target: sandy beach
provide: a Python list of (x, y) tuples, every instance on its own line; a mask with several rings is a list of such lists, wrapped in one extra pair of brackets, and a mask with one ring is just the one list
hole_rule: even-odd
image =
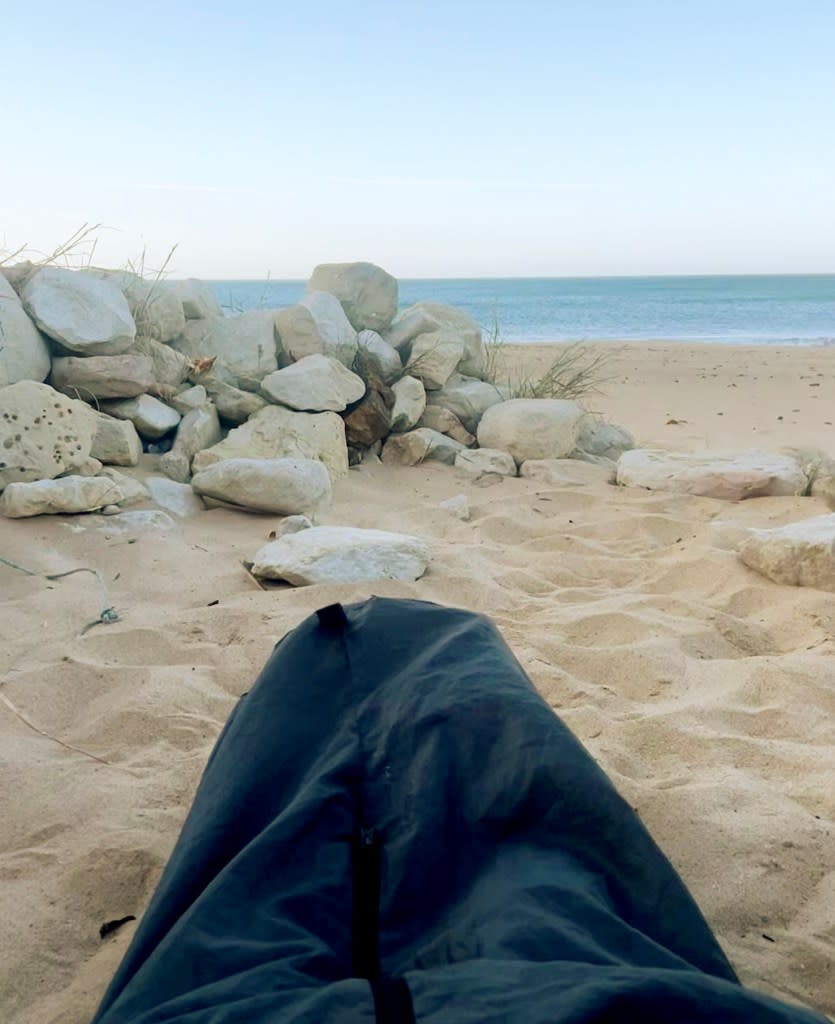
[[(484, 612), (492, 617), (540, 691), (609, 773), (688, 884), (745, 984), (788, 1000), (835, 1014), (835, 597), (823, 591), (778, 586), (741, 564), (732, 546), (740, 526), (775, 526), (831, 510), (817, 498), (765, 498), (734, 502), (612, 487), (605, 469), (576, 461), (559, 484), (519, 478), (479, 487), (438, 463), (409, 468), (364, 464), (335, 485), (334, 503), (321, 522), (413, 532), (428, 539), (433, 554), (428, 575), (413, 584), (261, 588), (243, 568), (278, 520), (221, 509), (181, 518), (176, 529), (129, 534), (99, 514), (0, 521), (0, 555), (33, 574), (0, 563), (0, 751), (0, 1016), (11, 1024), (83, 1024), (90, 1018), (136, 927), (130, 922), (102, 940), (101, 924), (142, 913), (179, 831), (210, 749), (237, 697), (248, 688), (276, 640), (318, 607), (371, 595), (412, 596)], [(611, 355), (606, 386), (586, 406), (632, 431), (637, 444), (681, 451), (818, 447), (835, 457), (835, 347), (774, 348), (653, 343), (599, 343)], [(535, 376), (553, 357), (551, 345), (508, 346), (507, 362)], [(100, 614), (104, 600), (91, 573), (44, 579), (81, 566), (100, 571), (119, 621), (81, 631)], [(472, 518), (461, 522), (439, 503), (464, 492)], [(155, 456), (144, 456), (136, 475), (155, 474)]]

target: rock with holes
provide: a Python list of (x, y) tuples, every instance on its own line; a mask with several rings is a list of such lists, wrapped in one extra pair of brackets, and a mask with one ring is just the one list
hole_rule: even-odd
[(623, 453), (617, 464), (617, 481), (619, 485), (703, 496), (735, 501), (753, 497), (803, 494), (808, 487), (808, 479), (797, 459), (792, 456), (750, 451), (723, 453), (717, 452), (678, 453), (648, 449), (636, 449)]
[(397, 311), (398, 301), (398, 287), (396, 279), (378, 266), (369, 262), (356, 262), (337, 264), (321, 264), (315, 268), (308, 283), (308, 290), (330, 293), (338, 299), (352, 327), (357, 331), (368, 329), (379, 331), (389, 327)]
[(519, 465), (529, 459), (561, 458), (566, 456), (575, 448), (581, 419), (586, 413), (576, 402), (554, 399), (515, 399), (494, 405), (487, 409), (479, 422), (477, 433), (479, 446), (509, 452)]
[(330, 526), (308, 529), (282, 537), (262, 547), (256, 554), (252, 572), (260, 578), (285, 581), (296, 586), (324, 583), (362, 583), (388, 579), (412, 581), (423, 575), (429, 563), (429, 548), (425, 541), (418, 537), (385, 531)]
[(822, 590), (835, 591), (835, 514), (825, 514), (771, 529), (751, 529), (739, 549), (739, 556), (745, 564), (777, 583), (785, 585), (814, 587)]
[[(171, 345), (191, 362), (215, 357), (212, 373), (218, 380), (244, 390), (256, 392), (263, 378), (278, 368), (278, 346), (275, 325), (275, 311), (253, 310), (231, 317), (217, 317), (187, 321), (183, 332)], [(206, 383), (201, 379), (196, 383)]]
[(192, 459), (198, 452), (211, 447), (221, 441), (222, 434), (217, 410), (212, 406), (204, 406), (188, 412), (179, 423), (172, 448), (160, 457), (160, 468), (172, 480), (185, 484), (190, 480)]
[(122, 420), (96, 411), (94, 420), (95, 430), (91, 447), (91, 455), (107, 465), (128, 466), (136, 466), (142, 454), (142, 442), (133, 423), (128, 420)]
[(0, 388), (25, 380), (43, 382), (50, 372), (51, 357), (46, 339), (37, 328), (24, 309), (15, 291), (5, 277), (0, 274)]
[(177, 427), (181, 418), (177, 411), (150, 395), (144, 394), (134, 398), (102, 403), (101, 411), (116, 418), (131, 421), (140, 435), (148, 440), (156, 440)]
[(325, 411), (341, 412), (349, 405), (360, 400), (365, 393), (366, 388), (363, 380), (334, 358), (316, 354), (305, 357), (287, 367), (270, 374), (261, 382), (261, 394), (270, 401), (298, 411), (320, 412)]
[(286, 515), (317, 512), (329, 505), (331, 498), (331, 482), (327, 469), (321, 462), (308, 459), (278, 458), (274, 459), (229, 459), (218, 462), (195, 474), (191, 484), (196, 493), (253, 511)]
[(223, 316), (223, 310), (211, 286), (197, 279), (185, 279), (165, 282), (164, 287), (176, 297), (181, 305), (185, 319), (201, 319)]
[(388, 464), (412, 466), (427, 461), (437, 461), (452, 465), (459, 453), (467, 450), (465, 446), (448, 436), (427, 428), (420, 428), (403, 434), (391, 434), (384, 446), (381, 458), (383, 463)]
[(412, 430), (418, 423), (426, 407), (426, 391), (421, 381), (414, 377), (408, 375), (403, 377), (392, 386), (392, 390), (395, 400), (391, 413), (391, 431), (395, 433), (402, 433)]
[(120, 501), (123, 495), (117, 484), (106, 477), (88, 477), (77, 475), (70, 475), (56, 479), (9, 483), (0, 496), (0, 514), (10, 518), (23, 518), (46, 514), (72, 514), (92, 511)]
[(506, 452), (487, 448), (469, 449), (458, 453), (454, 463), (455, 467), (462, 475), (472, 477), (479, 477), (486, 474), (495, 474), (512, 477), (517, 476), (517, 467), (513, 456)]
[(307, 293), (300, 304), (312, 314), (322, 345), (321, 352), (338, 360), (349, 369), (352, 367), (358, 349), (357, 334), (347, 318), (338, 299), (330, 293), (321, 291), (312, 291)]
[(90, 402), (98, 399), (131, 398), (145, 393), (155, 384), (152, 360), (144, 356), (131, 355), (79, 357), (60, 357), (53, 360), (50, 384), (64, 394)]
[(31, 381), (21, 381), (0, 390), (0, 490), (13, 482), (26, 482), (54, 478), (85, 464), (90, 455), (95, 427), (93, 411), (84, 403), (68, 398), (47, 385)]
[(136, 335), (136, 327), (127, 302), (119, 287), (111, 281), (56, 267), (43, 267), (29, 277), (21, 292), (24, 307), (40, 329), (69, 352), (81, 355), (119, 355), (131, 347)]
[(343, 420), (338, 414), (331, 412), (312, 414), (297, 412), (277, 406), (267, 406), (253, 416), (245, 423), (231, 431), (222, 442), (194, 455), (192, 469), (195, 473), (218, 461), (233, 458), (275, 458), (284, 457), (314, 459), (324, 463), (334, 480), (348, 473), (348, 454)]

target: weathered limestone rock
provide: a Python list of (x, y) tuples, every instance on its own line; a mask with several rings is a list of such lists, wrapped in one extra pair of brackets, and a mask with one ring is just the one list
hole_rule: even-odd
[(87, 477), (92, 477), (101, 476), (103, 471), (103, 465), (101, 461), (91, 456), (69, 474), (65, 475), (75, 475)]
[(624, 451), (634, 449), (634, 439), (628, 431), (616, 425), (607, 423), (589, 413), (581, 420), (575, 452), (571, 453), (573, 458), (586, 459), (590, 456), (596, 458), (603, 458), (616, 463)]
[(409, 307), (399, 314), (389, 330), (384, 333), (385, 340), (399, 350), (406, 348), (418, 335), (443, 329), (455, 334), (463, 344), (463, 352), (459, 368), (460, 373), (474, 377), (481, 377), (485, 368), (485, 357), (481, 329), (474, 319), (461, 310), (441, 303), (422, 301)]
[(338, 360), (349, 369), (352, 367), (358, 348), (356, 332), (348, 320), (337, 298), (329, 293), (320, 291), (310, 291), (303, 299), (301, 305), (308, 309), (313, 316), (322, 344), (321, 352)]
[(185, 484), (191, 479), (191, 461), (198, 452), (213, 446), (221, 441), (222, 434), (217, 411), (212, 405), (190, 410), (183, 418), (179, 424), (172, 449), (160, 457), (160, 468), (172, 480)]
[(418, 427), (427, 427), (448, 435), (468, 447), (476, 444), (476, 438), (464, 426), (456, 415), (444, 407), (430, 404), (425, 409), (418, 423)]
[(99, 475), (108, 478), (116, 484), (123, 495), (118, 504), (121, 508), (128, 504), (147, 500), (150, 496), (150, 491), (141, 481), (130, 475), (119, 471), (109, 466), (105, 466)]
[(434, 391), (428, 396), (428, 402), (432, 405), (441, 407), (453, 413), (471, 434), (476, 434), (482, 417), (488, 409), (509, 399), (509, 393), (504, 389), (477, 379), (453, 374), (442, 389)]
[(171, 345), (190, 361), (214, 356), (217, 360), (211, 370), (214, 376), (228, 384), (249, 391), (257, 391), (260, 381), (278, 368), (277, 354), (278, 346), (275, 325), (275, 311), (252, 310), (233, 317), (213, 317), (208, 319), (187, 321), (183, 332)]
[(392, 387), (392, 391), (395, 397), (395, 402), (392, 410), (391, 427), (392, 432), (400, 433), (412, 430), (418, 423), (426, 407), (426, 391), (421, 381), (416, 378), (407, 375), (398, 380)]
[(635, 449), (624, 453), (617, 463), (617, 481), (619, 485), (697, 495), (735, 501), (753, 497), (803, 494), (808, 486), (808, 479), (795, 457), (753, 451), (725, 453), (710, 452), (694, 453), (674, 453), (661, 450)]
[(455, 371), (463, 355), (463, 343), (457, 335), (445, 330), (439, 330), (433, 332), (421, 334), (413, 342), (409, 360), (407, 367), (409, 374), (421, 380), (427, 391), (442, 389)]
[(468, 476), (477, 477), (490, 473), (512, 477), (517, 476), (517, 468), (515, 460), (508, 452), (485, 448), (467, 450), (457, 453), (454, 464), (456, 469)]
[(211, 286), (197, 279), (186, 279), (165, 282), (165, 287), (178, 298), (181, 304), (183, 313), (186, 319), (203, 319), (215, 316), (223, 317), (223, 310)]
[(277, 458), (284, 457), (314, 459), (324, 463), (334, 480), (348, 473), (348, 457), (343, 420), (334, 412), (311, 414), (296, 412), (276, 406), (268, 406), (255, 414), (245, 423), (229, 432), (228, 436), (218, 444), (195, 455), (192, 464), (192, 469), (195, 473), (221, 460), (235, 458)]
[(189, 372), (189, 364), (186, 358), (170, 346), (147, 336), (141, 336), (136, 337), (131, 353), (151, 359), (153, 379), (159, 384), (176, 388), (186, 380)]
[(90, 454), (105, 464), (125, 466), (137, 465), (142, 453), (142, 442), (132, 421), (118, 419), (96, 411), (94, 420), (95, 428)]
[(468, 451), (464, 446), (450, 437), (426, 428), (420, 428), (407, 433), (390, 435), (384, 446), (381, 458), (383, 463), (413, 466), (427, 460), (453, 464), (459, 452)]
[(306, 515), (301, 514), (285, 517), (275, 531), (275, 536), (278, 537), (299, 532), (302, 530), (312, 528), (314, 524)]
[(25, 380), (44, 382), (50, 371), (50, 354), (47, 342), (25, 311), (15, 291), (5, 277), (0, 274), (0, 388)]
[(440, 502), (440, 507), (448, 511), (453, 514), (462, 521), (469, 521), (471, 517), (471, 511), (467, 495), (460, 494)]
[(509, 452), (519, 465), (529, 459), (560, 458), (566, 456), (575, 448), (581, 419), (586, 413), (576, 402), (556, 399), (515, 399), (491, 406), (484, 413), (479, 423), (477, 433), (479, 446)]
[(164, 282), (145, 280), (135, 275), (120, 274), (117, 280), (127, 301), (136, 325), (137, 334), (149, 337), (161, 343), (169, 342), (180, 336), (185, 328), (186, 321), (182, 303), (179, 298)]
[(364, 354), (368, 363), (386, 383), (390, 383), (402, 375), (402, 361), (398, 352), (381, 337), (377, 332), (370, 330), (359, 331), (357, 338), (359, 348)]
[(60, 357), (53, 360), (50, 384), (61, 393), (89, 402), (94, 399), (129, 398), (146, 393), (154, 384), (153, 363), (149, 358), (139, 355), (118, 355), (116, 356)]
[(260, 395), (245, 391), (219, 380), (211, 375), (201, 375), (200, 380), (204, 382), (203, 386), (216, 407), (220, 417), (232, 423), (242, 423), (267, 406), (267, 401)]
[(0, 390), (0, 491), (12, 482), (50, 479), (83, 465), (90, 455), (94, 431), (94, 421), (91, 409), (83, 403), (68, 398), (47, 385), (31, 381), (21, 381)]
[(309, 355), (322, 354), (324, 348), (317, 324), (310, 310), (305, 305), (297, 304), (277, 310), (275, 319), (276, 329), (283, 350), (291, 361), (297, 361)]
[(360, 400), (365, 393), (366, 387), (362, 379), (348, 369), (336, 359), (322, 355), (306, 356), (287, 367), (273, 372), (262, 380), (260, 389), (263, 396), (271, 401), (299, 411), (343, 411), (348, 405)]
[(100, 411), (117, 418), (131, 421), (140, 435), (145, 438), (152, 440), (158, 439), (176, 427), (180, 421), (180, 414), (151, 395), (144, 394), (135, 398), (103, 403)]
[(149, 476), (146, 481), (148, 490), (153, 501), (161, 508), (181, 518), (197, 514), (205, 510), (205, 505), (189, 484), (178, 482), (166, 477)]
[(197, 493), (254, 511), (284, 515), (315, 512), (328, 505), (331, 499), (331, 483), (328, 471), (321, 462), (308, 459), (278, 458), (274, 459), (229, 459), (218, 462), (195, 474), (191, 485)]
[(413, 581), (423, 575), (429, 562), (429, 548), (423, 540), (413, 536), (377, 530), (366, 530), (344, 527), (316, 527), (283, 536), (261, 548), (256, 554), (252, 572), (260, 578), (282, 580), (296, 586), (324, 583), (354, 583), (390, 579)]
[(331, 293), (339, 300), (350, 323), (357, 332), (366, 329), (378, 331), (388, 328), (397, 312), (398, 300), (398, 287), (396, 279), (378, 266), (368, 262), (321, 264), (315, 268), (308, 283), (308, 290)]
[(195, 385), (178, 393), (173, 396), (168, 404), (182, 415), (184, 416), (189, 412), (195, 409), (213, 405), (209, 397), (208, 393), (203, 385)]
[(25, 308), (40, 329), (68, 351), (83, 355), (119, 355), (132, 346), (136, 333), (136, 327), (126, 300), (120, 289), (114, 283), (81, 273), (55, 267), (44, 267), (30, 277), (22, 290), (21, 297)]
[(815, 587), (824, 590), (835, 591), (835, 514), (825, 514), (772, 529), (752, 529), (739, 548), (739, 556), (745, 564), (777, 583), (786, 585)]
[(591, 463), (569, 458), (558, 459), (528, 460), (522, 463), (519, 472), (519, 476), (558, 486), (583, 486), (591, 484), (614, 482), (613, 473), (607, 468)]
[(0, 497), (0, 514), (10, 518), (22, 518), (45, 514), (67, 514), (88, 512), (119, 501), (123, 498), (122, 492), (112, 480), (104, 477), (89, 477), (72, 475), (54, 479), (44, 479), (31, 482), (17, 482), (8, 484)]

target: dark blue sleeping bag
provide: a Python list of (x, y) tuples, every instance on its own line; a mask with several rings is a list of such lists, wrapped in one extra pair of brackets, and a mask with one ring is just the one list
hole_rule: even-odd
[(607, 1022), (810, 1024), (823, 1018), (743, 989), (697, 907), (672, 867), (597, 765), (539, 695), (490, 622), (479, 615), (416, 601), (376, 599), (352, 606), (328, 606), (280, 641), (251, 692), (240, 700), (211, 755), (185, 826), (142, 922), (96, 1016), (94, 1024), (316, 1024), (358, 1022), (385, 1024), (587, 1024)]

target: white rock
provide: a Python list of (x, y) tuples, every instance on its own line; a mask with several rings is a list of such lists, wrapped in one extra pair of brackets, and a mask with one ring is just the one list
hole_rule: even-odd
[(95, 399), (130, 398), (146, 393), (154, 384), (153, 362), (144, 355), (127, 355), (79, 357), (60, 357), (53, 360), (50, 384), (57, 390), (72, 397), (90, 402)]
[(456, 415), (447, 409), (433, 404), (428, 404), (425, 409), (417, 425), (419, 427), (426, 427), (448, 435), (468, 447), (475, 445), (476, 437), (467, 430)]
[(171, 450), (160, 457), (160, 467), (171, 480), (184, 484), (190, 480), (192, 459), (198, 452), (221, 442), (222, 434), (217, 411), (212, 405), (190, 410), (179, 423), (173, 445)]
[(440, 502), (440, 507), (450, 512), (462, 521), (469, 521), (471, 517), (471, 512), (467, 495), (463, 494), (458, 495)]
[(90, 456), (85, 462), (72, 471), (74, 475), (89, 477), (101, 476), (103, 472), (103, 465), (100, 460)]
[(454, 464), (456, 469), (466, 475), (477, 477), (489, 473), (493, 473), (503, 476), (515, 477), (517, 473), (517, 467), (513, 456), (506, 452), (485, 448), (461, 451), (456, 456)]
[(478, 425), (477, 435), (480, 447), (510, 452), (518, 464), (530, 459), (562, 458), (575, 449), (580, 421), (586, 412), (575, 402), (556, 399), (514, 399), (491, 406), (485, 411)]
[(579, 461), (572, 458), (557, 459), (529, 460), (522, 463), (519, 472), (519, 476), (558, 486), (583, 486), (591, 484), (608, 483), (613, 478), (610, 470), (591, 463)]
[(97, 528), (107, 535), (136, 535), (147, 532), (175, 530), (179, 527), (177, 523), (168, 513), (157, 509), (152, 510), (140, 510), (120, 511), (118, 515), (113, 515)]
[(130, 348), (136, 335), (136, 327), (125, 297), (116, 284), (81, 273), (55, 267), (44, 267), (31, 276), (22, 290), (21, 297), (26, 310), (41, 330), (68, 351), (83, 355), (118, 355)]
[(503, 402), (510, 398), (507, 390), (474, 378), (454, 374), (441, 389), (433, 392), (428, 396), (428, 400), (432, 405), (441, 407), (454, 414), (461, 422), (466, 430), (472, 434), (476, 434), (481, 419), (488, 408)]
[(161, 343), (169, 342), (180, 336), (185, 328), (186, 320), (181, 300), (163, 281), (145, 280), (135, 275), (121, 275), (118, 279), (136, 325), (137, 334), (149, 337)]
[(95, 427), (92, 409), (83, 403), (66, 397), (47, 385), (32, 381), (21, 381), (0, 390), (0, 491), (12, 482), (51, 479), (83, 465), (90, 455)]
[(137, 336), (131, 351), (132, 355), (141, 355), (151, 360), (153, 378), (156, 383), (176, 388), (187, 378), (189, 370), (188, 359), (169, 345), (146, 336)]
[(331, 484), (327, 468), (320, 462), (308, 459), (278, 458), (274, 459), (230, 459), (218, 462), (195, 474), (191, 485), (197, 493), (255, 511), (288, 515), (318, 511), (328, 505), (331, 499)]
[(180, 414), (170, 407), (152, 396), (144, 394), (138, 397), (117, 401), (102, 403), (101, 410), (107, 414), (116, 418), (131, 421), (140, 435), (148, 439), (157, 439), (175, 428), (181, 420)]
[(739, 550), (740, 557), (745, 564), (779, 584), (812, 587), (835, 592), (835, 514), (825, 514), (772, 529), (752, 529), (747, 539), (743, 541)]
[(390, 464), (412, 466), (427, 460), (453, 464), (458, 454), (467, 450), (462, 444), (447, 436), (428, 428), (420, 428), (406, 433), (390, 435), (383, 448), (381, 459), (384, 464)]
[(275, 319), (276, 329), (283, 350), (291, 360), (296, 361), (310, 355), (323, 354), (324, 346), (318, 327), (310, 310), (305, 305), (297, 304), (277, 310)]
[(132, 466), (137, 465), (142, 454), (142, 443), (133, 423), (127, 420), (121, 420), (103, 413), (95, 412), (95, 430), (91, 447), (91, 455), (107, 465)]
[(409, 374), (421, 380), (427, 390), (437, 390), (443, 388), (455, 371), (463, 354), (463, 343), (457, 335), (445, 330), (439, 330), (433, 332), (421, 334), (413, 342), (409, 361), (406, 368)]
[(218, 413), (223, 419), (233, 423), (242, 423), (267, 406), (267, 401), (260, 395), (245, 391), (219, 380), (209, 374), (200, 378), (205, 381), (204, 387), (216, 408)]
[(316, 267), (308, 283), (308, 290), (331, 293), (339, 300), (346, 315), (353, 328), (357, 331), (368, 329), (379, 331), (388, 328), (397, 312), (398, 300), (397, 280), (377, 265), (367, 262), (355, 262), (339, 264), (323, 264)]
[(400, 433), (412, 430), (418, 423), (426, 407), (426, 391), (421, 381), (416, 378), (406, 375), (399, 380), (391, 387), (395, 397), (395, 403), (392, 410), (391, 431), (395, 433)]
[(16, 293), (4, 276), (0, 273), (0, 388), (25, 380), (44, 382), (50, 371), (50, 354), (47, 341), (25, 311)]
[(205, 510), (205, 506), (200, 498), (189, 484), (180, 483), (166, 477), (150, 476), (146, 480), (147, 487), (154, 502), (163, 509), (179, 517), (183, 518), (196, 514)]
[(306, 515), (300, 514), (286, 517), (280, 524), (276, 531), (276, 537), (287, 535), (299, 532), (302, 530), (312, 528), (314, 524)]
[(285, 457), (315, 459), (325, 464), (333, 480), (348, 474), (348, 458), (344, 423), (341, 417), (331, 412), (309, 414), (296, 412), (276, 406), (268, 406), (255, 414), (245, 423), (229, 432), (226, 438), (218, 444), (195, 455), (192, 464), (192, 469), (195, 473), (218, 461), (234, 458), (274, 458)]
[(299, 411), (329, 411), (342, 412), (348, 405), (361, 400), (366, 390), (364, 381), (334, 358), (316, 354), (305, 357), (285, 368), (275, 371), (261, 381), (261, 393), (269, 400)]
[(223, 316), (223, 310), (215, 294), (209, 285), (197, 279), (186, 279), (165, 282), (165, 287), (171, 291), (181, 303), (183, 313), (186, 319), (200, 319)]
[(690, 453), (674, 453), (661, 450), (637, 449), (623, 453), (617, 464), (617, 484), (696, 495), (736, 501), (752, 497), (804, 494), (809, 481), (795, 457), (753, 451), (722, 453), (712, 452)]
[(463, 352), (459, 367), (460, 373), (475, 377), (482, 377), (485, 366), (485, 357), (481, 329), (475, 320), (463, 311), (441, 303), (422, 301), (404, 310), (384, 335), (386, 340), (399, 350), (403, 349), (420, 334), (445, 329), (456, 335), (463, 343)]
[(330, 293), (319, 291), (310, 291), (303, 299), (301, 304), (309, 310), (315, 321), (322, 344), (322, 353), (338, 360), (350, 370), (358, 349), (356, 332), (348, 320), (338, 300)]
[(87, 512), (120, 501), (123, 497), (122, 492), (112, 480), (102, 477), (88, 477), (71, 475), (55, 479), (10, 483), (0, 496), (0, 514), (10, 518), (21, 518), (47, 514), (67, 514)]
[(140, 501), (144, 501), (150, 497), (150, 493), (147, 487), (137, 478), (108, 466), (104, 466), (99, 476), (110, 478), (116, 484), (124, 496), (117, 505), (121, 506)]
[(359, 583), (388, 579), (414, 581), (426, 571), (429, 559), (429, 550), (426, 542), (417, 537), (377, 530), (367, 530), (344, 527), (316, 527), (282, 537), (264, 546), (257, 552), (252, 569), (253, 574), (261, 578), (283, 580), (296, 586), (323, 583)]
[(368, 330), (361, 330), (357, 337), (358, 344), (360, 351), (364, 353), (371, 366), (387, 384), (392, 382), (402, 374), (403, 366), (399, 353), (380, 336), (376, 331)]
[(256, 392), (261, 379), (278, 368), (277, 356), (278, 346), (275, 325), (275, 311), (252, 310), (236, 316), (186, 321), (184, 332), (171, 345), (189, 360), (215, 356), (216, 360), (212, 370), (214, 376), (228, 384)]
[(631, 434), (623, 428), (603, 421), (598, 417), (587, 413), (581, 421), (578, 435), (575, 458), (584, 455), (603, 457), (616, 462), (624, 451), (634, 449), (634, 440)]
[(194, 409), (204, 408), (212, 405), (211, 401), (204, 385), (196, 385), (179, 392), (173, 396), (168, 404), (183, 416)]

